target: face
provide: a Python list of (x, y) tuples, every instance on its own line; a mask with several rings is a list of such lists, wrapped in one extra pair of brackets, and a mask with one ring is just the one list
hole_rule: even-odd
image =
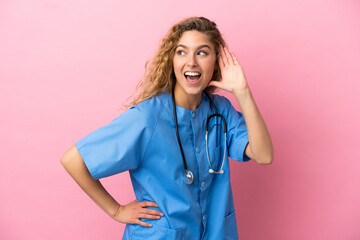
[(195, 30), (193, 30), (184, 32), (178, 42), (173, 60), (173, 66), (176, 79), (176, 83), (178, 91), (182, 91), (182, 96), (201, 96), (202, 91), (206, 88), (209, 82), (212, 78), (215, 67), (216, 59), (216, 54), (214, 46), (205, 34)]

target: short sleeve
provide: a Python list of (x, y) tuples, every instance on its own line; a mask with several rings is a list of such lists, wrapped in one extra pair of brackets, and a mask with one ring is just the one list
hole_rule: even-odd
[(142, 116), (142, 112), (137, 107), (133, 107), (123, 113), (107, 125), (97, 129), (75, 143), (75, 144), (87, 167), (90, 173), (95, 180), (113, 175), (127, 170), (136, 169), (144, 153), (150, 138), (151, 132), (151, 127), (149, 127), (145, 117)]
[(232, 105), (228, 99), (224, 98), (225, 99), (228, 111), (227, 116), (227, 124), (228, 128), (227, 132), (228, 152), (229, 157), (233, 159), (241, 162), (245, 162), (251, 160), (245, 153), (245, 149), (248, 143), (249, 143), (247, 129), (246, 125), (245, 120), (242, 113), (237, 111)]

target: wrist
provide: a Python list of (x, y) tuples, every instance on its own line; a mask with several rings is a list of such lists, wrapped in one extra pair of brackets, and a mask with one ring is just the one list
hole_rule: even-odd
[(243, 89), (239, 89), (236, 91), (234, 91), (234, 94), (242, 111), (245, 111), (246, 106), (248, 106), (248, 104), (252, 102), (253, 98), (251, 91), (249, 87)]
[(251, 94), (251, 91), (248, 85), (247, 85), (243, 87), (234, 88), (232, 92), (235, 96), (239, 96), (239, 97), (244, 95)]
[(119, 204), (117, 204), (111, 211), (111, 213), (109, 215), (114, 219), (118, 216), (120, 215), (121, 210), (122, 206)]

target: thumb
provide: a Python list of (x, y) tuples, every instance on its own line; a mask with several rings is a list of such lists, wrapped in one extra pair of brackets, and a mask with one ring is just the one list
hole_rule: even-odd
[(221, 83), (218, 81), (213, 80), (209, 82), (208, 86), (213, 86), (219, 88), (221, 88)]

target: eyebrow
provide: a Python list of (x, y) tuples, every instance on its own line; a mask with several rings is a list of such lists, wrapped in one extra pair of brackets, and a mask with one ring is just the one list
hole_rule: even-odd
[[(201, 45), (196, 48), (198, 49), (202, 49), (200, 48), (206, 47), (210, 50), (212, 49), (207, 45), (205, 44), (203, 45)], [(178, 44), (176, 48), (181, 47), (186, 48), (184, 49), (188, 49), (188, 47), (186, 45), (180, 44), (179, 45)]]

